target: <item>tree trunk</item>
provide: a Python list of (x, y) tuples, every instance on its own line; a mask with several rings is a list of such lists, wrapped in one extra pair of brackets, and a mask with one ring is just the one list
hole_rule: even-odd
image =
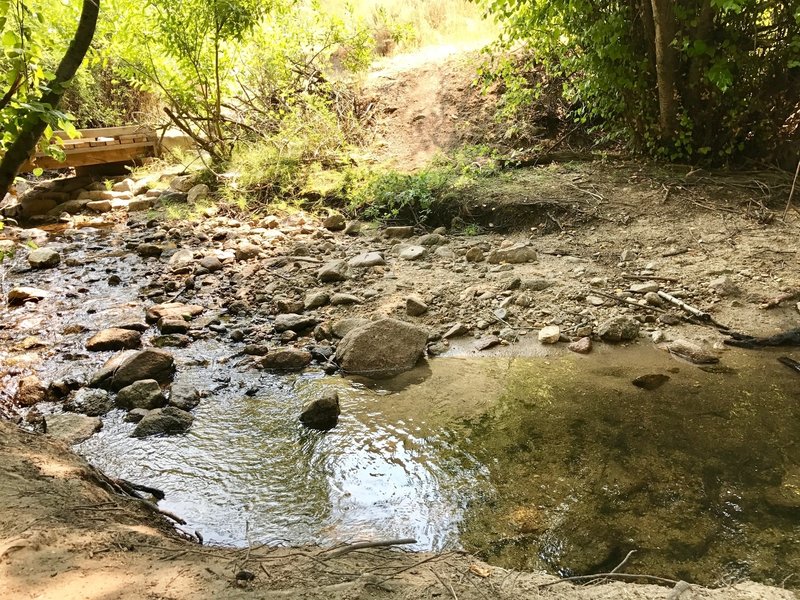
[[(52, 108), (56, 108), (64, 93), (66, 86), (74, 76), (88, 51), (95, 32), (99, 11), (100, 0), (83, 0), (81, 16), (75, 34), (56, 71), (54, 79), (49, 83), (49, 90), (42, 95), (40, 102)], [(35, 148), (48, 123), (35, 113), (29, 113), (23, 120), (18, 136), (8, 149), (0, 162), (0, 199), (4, 198), (20, 167), (28, 158)]]
[(671, 46), (676, 33), (675, 20), (670, 0), (651, 0), (654, 22), (656, 70), (659, 105), (659, 125), (662, 138), (666, 141), (672, 140), (676, 131), (677, 118), (676, 79), (676, 63), (675, 50)]

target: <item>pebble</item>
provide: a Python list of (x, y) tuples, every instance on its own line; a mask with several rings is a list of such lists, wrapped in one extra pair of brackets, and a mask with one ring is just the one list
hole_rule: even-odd
[(423, 299), (415, 295), (413, 295), (406, 298), (406, 311), (409, 316), (416, 317), (423, 315), (428, 311), (428, 306)]
[(628, 289), (633, 293), (640, 294), (653, 293), (657, 292), (660, 288), (659, 284), (655, 282), (644, 282), (646, 283), (632, 284)]
[(425, 247), (416, 245), (410, 245), (401, 249), (399, 253), (399, 258), (411, 261), (416, 260), (426, 255), (427, 251)]
[(28, 254), (27, 259), (32, 268), (38, 269), (51, 268), (57, 266), (60, 262), (61, 259), (59, 253), (50, 248), (39, 248), (32, 251)]
[(561, 334), (560, 329), (557, 325), (551, 325), (545, 327), (539, 331), (538, 335), (538, 339), (540, 343), (545, 344), (553, 344), (557, 343), (560, 339)]
[(591, 352), (592, 348), (592, 341), (590, 337), (586, 336), (587, 337), (583, 337), (576, 341), (571, 343), (567, 346), (570, 351), (580, 354), (587, 354)]

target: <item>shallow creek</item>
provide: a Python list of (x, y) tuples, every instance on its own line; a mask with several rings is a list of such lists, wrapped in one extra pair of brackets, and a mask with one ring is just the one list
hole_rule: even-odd
[[(487, 357), (470, 353), (471, 342), (394, 380), (375, 384), (309, 372), (291, 377), (237, 368), (238, 345), (216, 334), (199, 338), (184, 349), (174, 349), (180, 379), (208, 392), (194, 412), (196, 421), (187, 435), (144, 439), (127, 437), (133, 427), (115, 411), (106, 416), (103, 430), (76, 449), (108, 474), (164, 489), (167, 495), (161, 506), (182, 516), (211, 543), (245, 546), (249, 543), (326, 544), (363, 538), (415, 537), (417, 549), (464, 548), (497, 565), (569, 574), (608, 571), (635, 549), (624, 570), (712, 584), (744, 577), (779, 584), (800, 567), (800, 377), (774, 360), (783, 353), (798, 359), (798, 351), (724, 351), (721, 366), (709, 372), (680, 361), (646, 343), (629, 347), (598, 346), (590, 356), (576, 356), (558, 347), (518, 344)], [(70, 258), (58, 270), (9, 272), (6, 285), (36, 285), (59, 292), (46, 302), (1, 311), (0, 358), (10, 365), (37, 367), (44, 380), (92, 373), (112, 353), (87, 353), (82, 345), (90, 331), (143, 319), (141, 294), (163, 269), (161, 263), (147, 264), (125, 248), (127, 233), (86, 229), (67, 233), (50, 243)], [(338, 390), (343, 408), (339, 426), (326, 434), (303, 429), (296, 420), (302, 403), (331, 385)], [(654, 391), (633, 387), (632, 378), (651, 373), (669, 374), (670, 380)], [(223, 295), (211, 286), (201, 297), (209, 315), (221, 314)], [(121, 285), (109, 284), (111, 274), (121, 277)]]
[[(775, 353), (726, 352), (722, 372), (706, 372), (650, 347), (600, 348), (588, 357), (554, 353), (549, 356), (441, 357), (396, 380), (371, 385), (314, 373), (291, 377), (263, 376), (254, 387), (252, 374), (235, 374), (196, 409), (196, 423), (186, 436), (140, 440), (127, 437), (132, 426), (117, 416), (107, 419), (104, 430), (77, 448), (89, 460), (111, 474), (161, 487), (168, 495), (162, 507), (182, 515), (211, 542), (239, 545), (250, 543), (324, 543), (367, 538), (416, 537), (418, 549), (465, 548), (498, 565), (572, 574), (610, 570), (632, 549), (628, 570), (714, 583), (744, 577), (778, 582), (800, 566), (800, 507), (795, 486), (800, 482), (800, 389), (796, 375), (775, 361)], [(301, 429), (296, 419), (303, 401), (320, 393), (324, 385), (338, 389), (344, 412), (338, 427), (325, 434)], [(634, 388), (630, 379), (645, 373), (668, 373), (670, 380), (654, 392)], [(208, 369), (179, 368), (191, 380), (211, 388)], [(194, 350), (209, 357), (210, 347)]]

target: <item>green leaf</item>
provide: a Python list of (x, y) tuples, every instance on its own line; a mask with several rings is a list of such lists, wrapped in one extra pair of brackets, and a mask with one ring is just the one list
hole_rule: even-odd
[(35, 167), (32, 172), (34, 176), (38, 177), (42, 175), (44, 171), (43, 168), (39, 167)]

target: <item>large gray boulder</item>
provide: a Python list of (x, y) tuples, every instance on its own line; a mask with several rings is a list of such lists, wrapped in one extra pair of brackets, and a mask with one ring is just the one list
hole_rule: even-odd
[(170, 406), (157, 409), (151, 411), (138, 422), (134, 430), (131, 434), (132, 437), (147, 437), (155, 435), (163, 435), (183, 433), (189, 429), (193, 421), (193, 417), (189, 412)]
[(347, 333), (337, 347), (336, 358), (337, 362), (345, 373), (361, 375), (373, 378), (387, 378), (412, 369), (424, 354), (429, 332), (418, 326), (394, 319), (386, 318), (356, 328)]
[(118, 391), (134, 382), (146, 379), (154, 379), (160, 384), (165, 384), (170, 382), (174, 376), (175, 368), (174, 358), (168, 352), (157, 349), (147, 349), (140, 351), (129, 351), (116, 355), (107, 361), (98, 373), (94, 375), (90, 383), (90, 387), (99, 387)]

